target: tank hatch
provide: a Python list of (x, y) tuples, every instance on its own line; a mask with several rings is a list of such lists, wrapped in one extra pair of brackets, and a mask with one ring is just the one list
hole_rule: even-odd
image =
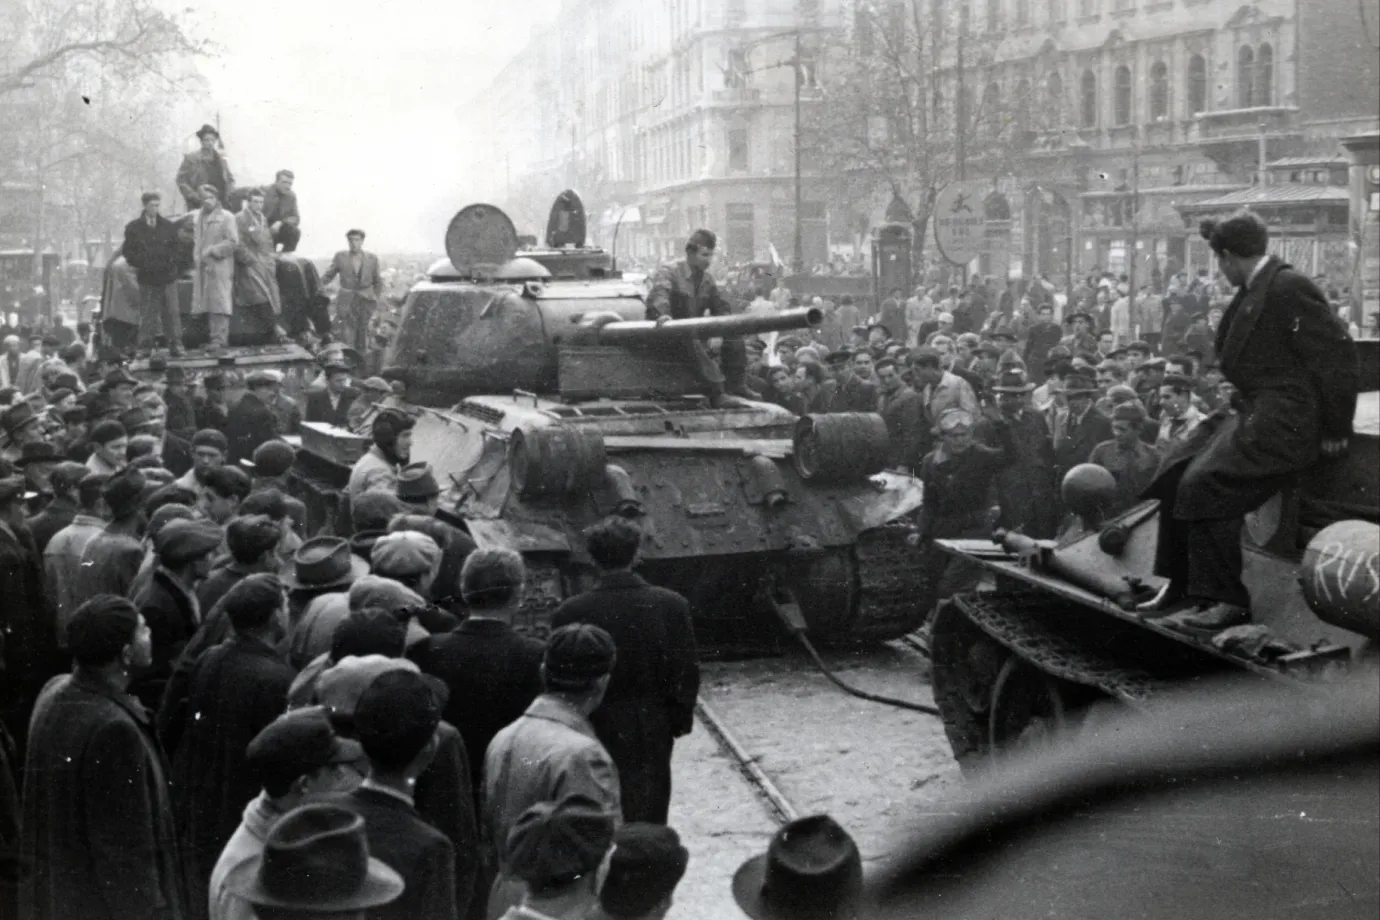
[(567, 247), (580, 248), (584, 247), (586, 240), (586, 213), (582, 200), (575, 191), (568, 189), (558, 195), (550, 211), (545, 238), (546, 244), (549, 248), (559, 250)]
[(460, 276), (491, 275), (514, 257), (518, 249), (518, 235), (510, 218), (499, 208), (486, 204), (472, 204), (463, 208), (452, 218), (445, 235), (446, 252), (452, 265)]
[(493, 272), (492, 279), (496, 281), (510, 283), (529, 281), (543, 281), (551, 278), (552, 274), (539, 262), (533, 259), (524, 257), (516, 257), (506, 261)]

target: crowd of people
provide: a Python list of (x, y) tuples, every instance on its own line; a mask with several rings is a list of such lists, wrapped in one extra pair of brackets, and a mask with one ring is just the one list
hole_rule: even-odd
[[(281, 377), (272, 371), (211, 373), (194, 396), (177, 364), (153, 384), (60, 349), (40, 360), (35, 392), (5, 391), (0, 465), (0, 652), (0, 913), (36, 920), (345, 917), (627, 920), (665, 916), (690, 855), (668, 823), (674, 740), (691, 730), (699, 671), (689, 604), (635, 575), (643, 534), (635, 523), (615, 515), (584, 534), (598, 583), (553, 610), (549, 633), (524, 633), (525, 563), (512, 549), (484, 548), (435, 516), (440, 489), (428, 464), (410, 462), (412, 415), (379, 401), (369, 404), (370, 449), (354, 466), (345, 490), (349, 521), (312, 534), (301, 502), (286, 493), (295, 449), (280, 436)], [(734, 891), (751, 917), (791, 893), (770, 890), (764, 878), (798, 870), (801, 885), (842, 878), (831, 898), (857, 895), (862, 865), (850, 837), (826, 819), (804, 819), (740, 872)], [(305, 400), (305, 417), (349, 424), (370, 380), (354, 388), (346, 364), (329, 356)], [(840, 853), (821, 873), (777, 864), (793, 846)], [(225, 400), (226, 376), (244, 395)]]

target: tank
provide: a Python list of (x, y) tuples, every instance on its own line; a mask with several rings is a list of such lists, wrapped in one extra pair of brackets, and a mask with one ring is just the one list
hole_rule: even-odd
[(671, 342), (811, 327), (822, 320), (817, 309), (649, 323), (641, 287), (622, 279), (610, 255), (584, 245), (582, 205), (569, 191), (554, 206), (546, 247), (518, 250), (518, 236), (506, 215), (490, 205), (472, 205), (457, 213), (446, 234), (448, 257), (406, 295), (397, 337), (384, 358), (384, 375), (406, 387), (405, 406), (416, 415), (411, 460), (430, 462), (445, 490), (439, 515), (469, 533), (479, 546), (508, 546), (524, 554), (532, 576), (523, 627), (540, 635), (556, 603), (593, 585), (594, 573), (581, 532), (610, 513), (637, 519), (645, 533), (639, 573), (690, 598), (702, 636), (726, 641), (769, 634), (782, 599), (794, 599), (817, 638), (836, 641), (895, 637), (919, 625), (909, 600), (915, 588), (915, 550), (906, 544), (905, 518), (919, 506), (921, 489), (912, 477), (885, 472), (886, 428), (873, 414), (802, 420), (777, 405), (743, 400), (714, 408)]
[(1170, 689), (1225, 672), (1243, 672), (1268, 680), (1307, 686), (1346, 671), (1364, 671), (1380, 693), (1377, 645), (1380, 632), (1380, 491), (1374, 471), (1380, 467), (1380, 341), (1357, 341), (1361, 384), (1349, 453), (1314, 466), (1295, 486), (1276, 495), (1247, 517), (1242, 536), (1244, 579), (1253, 599), (1252, 624), (1205, 638), (1186, 635), (1139, 614), (1136, 608), (1165, 585), (1152, 566), (1160, 523), (1158, 502), (1147, 502), (1107, 519), (1102, 518), (1104, 481), (1077, 466), (1064, 482), (1066, 504), (1081, 515), (1080, 523), (1058, 541), (1040, 541), (997, 530), (990, 540), (938, 541), (947, 551), (983, 567), (993, 588), (948, 597), (937, 610), (930, 637), (932, 685), (953, 752), (965, 770), (979, 770), (1007, 753), (1048, 746), (1091, 723), (1106, 705), (1144, 707)]

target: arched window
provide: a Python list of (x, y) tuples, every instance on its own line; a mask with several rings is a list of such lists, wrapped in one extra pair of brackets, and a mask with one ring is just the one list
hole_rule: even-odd
[(1254, 104), (1258, 106), (1268, 106), (1273, 104), (1273, 51), (1270, 44), (1261, 44), (1256, 55), (1254, 82)]
[(1255, 58), (1252, 48), (1248, 46), (1243, 46), (1238, 50), (1237, 73), (1238, 108), (1249, 108), (1255, 105), (1254, 96)]
[(1207, 67), (1205, 59), (1202, 55), (1195, 54), (1189, 59), (1187, 77), (1188, 109), (1190, 116), (1207, 110)]
[(1161, 61), (1153, 64), (1150, 73), (1150, 115), (1153, 122), (1168, 118), (1169, 112), (1169, 85), (1167, 65)]
[(1131, 71), (1128, 66), (1122, 65), (1115, 72), (1115, 124), (1124, 125), (1131, 123), (1132, 117), (1132, 80)]
[(1098, 93), (1096, 75), (1090, 70), (1085, 70), (1081, 76), (1080, 99), (1080, 122), (1083, 127), (1088, 128), (1096, 127), (1098, 123)]

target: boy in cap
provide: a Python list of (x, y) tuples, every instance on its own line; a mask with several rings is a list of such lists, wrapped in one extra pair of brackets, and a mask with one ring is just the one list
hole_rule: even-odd
[(175, 520), (163, 526), (154, 542), (157, 564), (151, 584), (135, 599), (152, 632), (154, 654), (152, 667), (140, 676), (133, 690), (150, 710), (156, 710), (175, 659), (196, 630), (201, 618), (194, 591), (197, 585), (211, 570), (213, 555), (222, 543), (223, 535), (221, 528), (207, 521)]
[(489, 902), (489, 916), (496, 916), (520, 900), (523, 885), (512, 873), (502, 847), (523, 813), (534, 805), (568, 794), (585, 795), (621, 824), (621, 807), (617, 766), (598, 739), (589, 717), (603, 701), (615, 660), (615, 643), (606, 631), (594, 626), (573, 623), (550, 633), (541, 670), (544, 691), (518, 720), (497, 733), (485, 756), (482, 834), (488, 858), (496, 863), (497, 875)]
[(1160, 455), (1154, 447), (1145, 443), (1141, 436), (1146, 417), (1144, 410), (1138, 402), (1131, 401), (1115, 406), (1112, 417), (1113, 438), (1097, 445), (1090, 454), (1089, 462), (1103, 467), (1111, 473), (1117, 485), (1115, 502), (1107, 511), (1108, 515), (1118, 514), (1138, 502), (1142, 493), (1151, 483), (1159, 466)]
[(521, 815), (505, 842), (505, 857), (514, 875), (526, 885), (526, 893), (521, 904), (508, 908), (500, 920), (558, 920), (562, 918), (583, 918), (597, 903), (595, 892), (599, 868), (614, 838), (615, 818), (601, 810), (599, 803), (580, 795), (569, 795), (560, 800), (537, 803)]
[(621, 826), (615, 834), (612, 849), (607, 858), (606, 870), (599, 892), (598, 904), (586, 920), (662, 920), (672, 907), (674, 890), (684, 875), (688, 864), (689, 854), (675, 830), (664, 825), (633, 822)]
[(87, 462), (87, 468), (93, 472), (113, 475), (125, 467), (128, 442), (128, 433), (118, 421), (106, 420), (93, 425), (87, 437), (93, 450)]

